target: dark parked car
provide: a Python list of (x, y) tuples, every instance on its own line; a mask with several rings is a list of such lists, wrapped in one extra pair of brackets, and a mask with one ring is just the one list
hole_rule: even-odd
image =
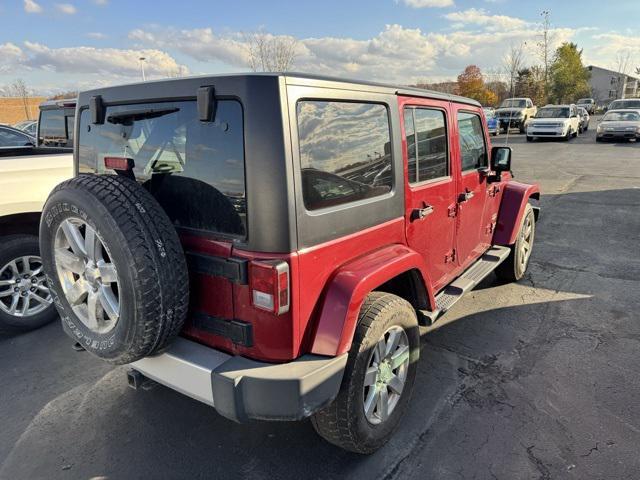
[(34, 137), (18, 129), (12, 127), (0, 125), (0, 147), (12, 147), (35, 146), (36, 141)]
[(447, 310), (491, 272), (511, 281), (523, 278), (532, 252), (537, 212), (528, 201), (539, 198), (539, 187), (512, 181), (510, 147), (489, 147), (484, 114), (477, 101), (427, 90), (298, 75), (247, 74), (177, 79), (81, 92), (76, 115), (75, 178), (58, 185), (47, 201), (40, 226), (42, 256), (65, 331), (84, 349), (114, 364), (131, 364), (130, 383), (136, 388), (148, 377), (212, 406), (229, 419), (296, 420), (311, 416), (315, 430), (330, 442), (353, 452), (370, 453), (386, 443), (409, 405), (420, 354), (419, 326), (436, 329)]

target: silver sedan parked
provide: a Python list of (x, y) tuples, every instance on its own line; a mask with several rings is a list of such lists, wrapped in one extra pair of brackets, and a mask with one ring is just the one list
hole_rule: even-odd
[(611, 140), (640, 140), (640, 110), (609, 110), (602, 119), (597, 128), (597, 132), (596, 141)]

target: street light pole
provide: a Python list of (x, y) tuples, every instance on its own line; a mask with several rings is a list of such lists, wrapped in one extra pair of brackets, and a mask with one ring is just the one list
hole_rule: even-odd
[(144, 66), (144, 62), (146, 59), (145, 57), (141, 57), (139, 58), (141, 69), (142, 78), (143, 82), (146, 81)]

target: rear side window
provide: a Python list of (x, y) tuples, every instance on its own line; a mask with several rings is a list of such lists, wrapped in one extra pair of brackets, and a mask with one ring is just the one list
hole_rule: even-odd
[(297, 103), (297, 113), (303, 197), (305, 206), (309, 211), (331, 207), (386, 194), (391, 191), (393, 179), (389, 118), (387, 108), (379, 104), (332, 101), (304, 100)]
[(135, 178), (144, 184), (160, 203), (174, 224), (179, 227), (240, 236), (246, 236), (246, 212), (243, 116), (241, 104), (234, 100), (218, 100), (215, 122), (201, 122), (198, 118), (196, 101), (187, 101), (108, 106), (103, 125), (90, 124), (90, 112), (86, 108), (81, 114), (78, 152), (80, 171), (114, 172), (105, 166), (105, 157), (123, 157), (133, 160)]
[(58, 109), (42, 110), (40, 115), (39, 126), (39, 145), (46, 147), (66, 147), (73, 148), (74, 118), (74, 108), (60, 108)]
[(7, 129), (0, 128), (0, 147), (19, 146), (23, 146), (27, 145), (30, 141), (29, 137), (19, 132), (15, 132)]
[(407, 143), (408, 169), (409, 184), (413, 184), (448, 176), (448, 147), (445, 114), (442, 110), (409, 107), (404, 109), (404, 118)]
[(465, 112), (458, 112), (458, 121), (459, 139), (461, 155), (462, 171), (464, 171), (481, 168), (487, 166), (487, 154), (482, 123), (479, 115)]

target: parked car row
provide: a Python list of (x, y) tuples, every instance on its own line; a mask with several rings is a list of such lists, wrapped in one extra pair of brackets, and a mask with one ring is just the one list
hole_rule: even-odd
[[(589, 130), (592, 115), (596, 110), (596, 104), (594, 98), (581, 98), (576, 104), (548, 105), (537, 109), (529, 98), (508, 98), (501, 103), (500, 107), (496, 110), (490, 107), (483, 108), (489, 133), (494, 136), (502, 132), (507, 132), (512, 128), (518, 128), (521, 133), (526, 133), (526, 141), (531, 142), (538, 138), (556, 138), (568, 141)], [(640, 99), (620, 99), (611, 103), (611, 108), (600, 121), (597, 128), (596, 141), (611, 140), (640, 140)]]

